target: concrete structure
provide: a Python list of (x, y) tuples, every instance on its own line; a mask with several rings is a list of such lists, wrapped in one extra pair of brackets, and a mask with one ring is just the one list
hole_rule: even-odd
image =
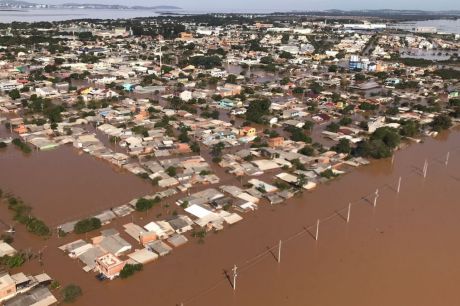
[(125, 262), (121, 260), (114, 255), (110, 253), (104, 254), (106, 255), (101, 256), (96, 259), (96, 269), (106, 277), (110, 279), (113, 279), (118, 276), (121, 271), (125, 265)]

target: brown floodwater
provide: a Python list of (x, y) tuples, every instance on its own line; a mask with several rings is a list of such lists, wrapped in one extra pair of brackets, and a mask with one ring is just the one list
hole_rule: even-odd
[[(377, 161), (321, 186), (313, 192), (306, 192), (278, 206), (262, 205), (257, 212), (243, 215), (243, 221), (216, 234), (208, 234), (203, 245), (193, 239), (186, 245), (174, 250), (172, 254), (144, 267), (144, 271), (129, 279), (101, 283), (95, 279), (94, 274), (83, 272), (80, 263), (65, 256), (56, 246), (80, 237), (73, 235), (63, 238), (52, 238), (45, 241), (30, 236), (18, 226), (14, 246), (21, 249), (31, 248), (34, 253), (44, 246), (42, 267), (35, 259), (20, 269), (30, 272), (40, 272), (44, 270), (63, 284), (76, 283), (82, 287), (84, 294), (75, 305), (180, 305), (251, 305), (418, 305), (460, 305), (457, 285), (460, 280), (460, 246), (456, 243), (460, 231), (458, 190), (460, 179), (460, 131), (452, 131), (420, 144), (412, 145), (396, 154), (393, 165), (390, 159)], [(4, 178), (4, 166), (8, 165), (12, 177), (21, 171), (23, 159), (0, 164), (2, 184), (11, 180)], [(238, 265), (237, 291), (233, 291), (226, 275), (234, 264)], [(314, 234), (313, 224), (321, 218), (319, 240), (315, 241), (305, 228)], [(151, 215), (136, 214), (135, 221), (142, 225), (155, 218)], [(276, 262), (277, 250), (266, 251), (277, 244), (282, 239), (281, 263)], [(4, 205), (0, 207), (0, 218), (6, 223), (10, 222), (10, 215)], [(425, 158), (430, 158), (427, 179), (423, 178), (420, 173)], [(349, 201), (352, 205), (350, 224), (343, 221)], [(47, 203), (48, 209), (59, 210), (60, 200)], [(401, 191), (398, 195), (395, 190), (399, 176), (403, 176)], [(39, 215), (40, 205), (31, 197), (29, 202)], [(377, 206), (373, 208), (373, 192), (379, 187)], [(131, 221), (129, 217), (110, 225), (120, 229), (122, 223)], [(28, 184), (17, 192), (25, 199), (28, 191)], [(447, 151), (451, 152), (448, 168), (443, 164)], [(87, 198), (94, 197), (94, 189), (89, 188)], [(43, 172), (46, 167), (35, 166), (34, 170)], [(60, 172), (59, 177), (63, 181), (68, 172)], [(129, 185), (120, 194), (124, 195), (133, 187)], [(45, 197), (37, 192), (38, 199)], [(50, 151), (39, 154), (54, 154)], [(174, 199), (165, 200), (170, 204)], [(112, 195), (108, 199), (118, 198)]]
[(79, 218), (87, 217), (91, 214), (95, 214), (105, 209), (125, 204), (134, 198), (152, 193), (152, 185), (133, 175), (107, 162), (93, 157), (74, 148), (70, 145), (65, 145), (51, 151), (35, 151), (28, 155), (23, 154), (11, 144), (7, 149), (0, 152), (0, 188), (22, 198), (24, 202), (31, 206), (35, 215), (51, 225), (55, 226), (67, 221), (72, 221)]

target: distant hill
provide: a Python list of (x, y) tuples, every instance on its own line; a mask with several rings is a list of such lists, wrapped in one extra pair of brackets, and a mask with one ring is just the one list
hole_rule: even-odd
[(99, 9), (139, 9), (162, 10), (179, 10), (182, 8), (175, 6), (168, 5), (150, 6), (131, 6), (111, 4), (87, 3), (66, 3), (58, 5), (48, 5), (19, 0), (0, 0), (0, 8), (76, 8)]
[(183, 8), (181, 8), (176, 6), (166, 5), (162, 5), (158, 6), (152, 6), (148, 7), (142, 6), (132, 6), (133, 9), (146, 9), (144, 8), (159, 10), (178, 10)]
[(350, 17), (354, 16), (371, 17), (385, 18), (392, 19), (418, 19), (441, 18), (456, 18), (460, 17), (460, 11), (456, 10), (446, 11), (434, 11), (412, 10), (379, 9), (379, 10), (372, 9), (354, 10), (347, 10), (329, 9), (331, 10), (315, 11), (306, 11), (296, 10), (289, 13), (283, 12), (278, 12), (275, 14), (294, 14), (310, 16), (319, 16), (342, 17), (346, 16)]
[(33, 3), (25, 1), (7, 0), (0, 0), (0, 8), (3, 7), (14, 8), (33, 7), (37, 5), (36, 3)]

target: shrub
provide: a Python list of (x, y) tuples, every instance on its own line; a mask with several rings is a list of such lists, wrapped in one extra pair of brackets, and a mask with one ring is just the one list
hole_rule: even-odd
[(51, 234), (49, 227), (42, 221), (36, 218), (32, 217), (30, 217), (28, 222), (27, 225), (27, 230), (30, 232), (34, 233), (39, 236), (47, 236)]
[(74, 229), (75, 233), (80, 234), (92, 231), (101, 227), (101, 223), (100, 219), (96, 218), (92, 218), (84, 219), (79, 221), (75, 224)]
[(320, 176), (328, 179), (332, 178), (336, 176), (332, 170), (333, 169), (328, 169), (320, 173)]
[(64, 302), (67, 303), (72, 303), (76, 301), (82, 294), (82, 291), (80, 287), (76, 285), (71, 284), (67, 286), (62, 290), (62, 297)]
[(137, 200), (135, 207), (137, 211), (146, 211), (150, 209), (156, 204), (160, 201), (158, 197), (154, 199), (149, 199), (141, 198)]
[(120, 278), (125, 279), (131, 276), (137, 272), (141, 271), (143, 269), (143, 265), (141, 264), (126, 264), (123, 268), (120, 273)]
[(25, 153), (31, 153), (32, 151), (32, 150), (29, 145), (28, 145), (20, 140), (19, 138), (14, 138), (16, 139), (13, 139), (12, 143), (16, 146), (22, 151)]
[(0, 265), (3, 266), (4, 266), (10, 269), (15, 268), (22, 266), (26, 259), (24, 254), (23, 253), (19, 253), (12, 256), (10, 256), (6, 255), (2, 257), (0, 257)]

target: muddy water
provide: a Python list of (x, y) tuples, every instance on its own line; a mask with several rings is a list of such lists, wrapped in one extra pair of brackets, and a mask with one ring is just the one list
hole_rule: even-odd
[(86, 217), (93, 213), (97, 213), (104, 209), (127, 203), (135, 197), (144, 195), (152, 192), (152, 186), (141, 179), (107, 162), (99, 160), (68, 145), (62, 146), (54, 150), (41, 152), (34, 152), (29, 155), (22, 154), (11, 144), (6, 151), (0, 152), (0, 188), (19, 196), (28, 204), (33, 207), (34, 213), (37, 217), (41, 218), (51, 225), (56, 225), (79, 218)]
[[(450, 163), (448, 169), (441, 163), (450, 147), (460, 147), (460, 132), (456, 131), (423, 144), (413, 145), (397, 154), (393, 166), (390, 160), (381, 160), (353, 172), (279, 206), (262, 206), (257, 213), (244, 214), (245, 220), (217, 234), (208, 234), (203, 245), (194, 241), (174, 251), (172, 255), (144, 267), (144, 271), (129, 280), (100, 283), (90, 274), (83, 272), (79, 263), (64, 256), (55, 247), (78, 237), (72, 235), (62, 239), (52, 238), (45, 242), (19, 231), (15, 243), (16, 248), (31, 248), (35, 251), (46, 245), (43, 268), (35, 261), (26, 264), (25, 269), (32, 272), (46, 271), (62, 283), (76, 282), (84, 289), (84, 295), (76, 305), (175, 305), (183, 301), (185, 305), (383, 305), (458, 305), (460, 301), (457, 291), (457, 284), (460, 279), (460, 248), (456, 242), (460, 230), (458, 192), (460, 177), (460, 152), (451, 150)], [(288, 237), (315, 223), (318, 218), (330, 218), (321, 224), (318, 243), (307, 233), (287, 241)], [(284, 240), (280, 265), (276, 261), (277, 250), (255, 260), (249, 260), (277, 243), (280, 239)], [(234, 263), (240, 267), (236, 293), (232, 289), (223, 271), (229, 271)], [(334, 211), (345, 215), (344, 207), (352, 201), (351, 222), (347, 225)], [(423, 179), (419, 173), (425, 158), (437, 156), (437, 160), (430, 160), (427, 179)], [(369, 196), (377, 187), (380, 195), (375, 208), (371, 205), (373, 198)], [(396, 195), (394, 188), (400, 174), (403, 178), (401, 193)], [(0, 206), (0, 218), (10, 218), (4, 206)], [(144, 222), (154, 218), (142, 215)]]

